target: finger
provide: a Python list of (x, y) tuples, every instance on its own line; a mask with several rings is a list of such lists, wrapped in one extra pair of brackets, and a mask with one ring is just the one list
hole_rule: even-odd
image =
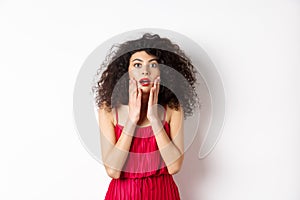
[(152, 105), (153, 103), (153, 88), (151, 88), (148, 102), (148, 105)]
[(141, 102), (142, 92), (141, 88), (138, 88), (138, 92), (137, 101), (139, 104)]
[(160, 77), (158, 77), (157, 86), (157, 93), (159, 93), (160, 85)]
[(153, 98), (152, 96), (153, 99), (152, 106), (155, 102), (156, 94), (157, 80), (156, 78), (154, 81), (154, 82), (152, 90), (153, 90)]
[(130, 80), (129, 91), (129, 101), (131, 102), (135, 102), (135, 101), (137, 97), (137, 91), (135, 85), (135, 81), (132, 77)]
[(138, 93), (138, 84), (137, 80), (134, 79), (134, 84), (135, 82), (134, 86), (135, 84), (135, 89)]
[(131, 94), (134, 90), (134, 81), (131, 77), (129, 80), (129, 86), (130, 92)]
[(156, 82), (156, 78), (153, 83), (153, 85), (151, 89), (154, 88), (155, 90), (157, 83)]
[(136, 98), (138, 94), (137, 87), (137, 83), (135, 79), (133, 77), (132, 79), (132, 83), (133, 81), (132, 86), (132, 93), (134, 98)]
[(131, 96), (132, 92), (132, 81), (133, 80), (129, 79), (129, 98)]
[(155, 83), (155, 87), (153, 88), (155, 88), (154, 93), (154, 97), (153, 100), (154, 98), (153, 103), (156, 104), (157, 104), (159, 91), (159, 78), (156, 78)]

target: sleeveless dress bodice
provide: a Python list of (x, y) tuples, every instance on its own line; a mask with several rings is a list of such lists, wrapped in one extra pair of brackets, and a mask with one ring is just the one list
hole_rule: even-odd
[[(157, 176), (161, 174), (169, 174), (166, 166), (162, 158), (157, 146), (155, 138), (151, 126), (147, 126), (145, 127), (138, 127), (136, 130), (134, 135), (126, 162), (121, 173), (121, 178), (138, 178), (150, 176)], [(116, 139), (118, 140), (122, 132), (123, 126), (116, 124), (115, 129)], [(165, 120), (164, 125), (167, 134), (169, 135), (169, 125)]]
[[(179, 193), (176, 183), (168, 172), (166, 165), (162, 158), (156, 142), (156, 139), (151, 126), (147, 126), (145, 127), (137, 127), (133, 136), (128, 156), (121, 173), (120, 178), (111, 180), (107, 193), (104, 200), (180, 200)], [(122, 133), (123, 127), (122, 125), (118, 124), (118, 114), (116, 109), (116, 115), (117, 123), (115, 127), (115, 132), (116, 140), (118, 140)], [(170, 138), (170, 127), (164, 116), (162, 123), (167, 134)]]

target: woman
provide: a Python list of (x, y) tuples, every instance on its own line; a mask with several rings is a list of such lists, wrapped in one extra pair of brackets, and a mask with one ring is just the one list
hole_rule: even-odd
[[(186, 115), (192, 114), (193, 107), (197, 105), (197, 97), (194, 86), (196, 81), (194, 68), (189, 59), (177, 45), (172, 43), (169, 39), (147, 33), (143, 35), (140, 39), (128, 41), (118, 46), (116, 50), (112, 50), (98, 72), (107, 67), (103, 73), (94, 90), (96, 94), (96, 101), (98, 106), (99, 124), (101, 135), (101, 143), (102, 159), (107, 173), (112, 179), (105, 197), (106, 200), (131, 199), (158, 199), (180, 199), (178, 188), (171, 175), (178, 173), (182, 165), (184, 156), (184, 144), (183, 121)], [(181, 75), (185, 79), (180, 82), (176, 73)]]

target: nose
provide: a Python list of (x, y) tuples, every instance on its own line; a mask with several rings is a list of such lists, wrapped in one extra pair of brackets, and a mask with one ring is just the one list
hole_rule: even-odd
[(150, 70), (149, 72), (148, 66), (144, 66), (142, 71), (142, 75), (150, 75)]

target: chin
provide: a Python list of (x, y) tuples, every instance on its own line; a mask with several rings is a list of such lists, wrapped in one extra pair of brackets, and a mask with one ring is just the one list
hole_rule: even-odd
[(143, 93), (150, 93), (151, 88), (144, 88), (142, 87), (141, 89)]

